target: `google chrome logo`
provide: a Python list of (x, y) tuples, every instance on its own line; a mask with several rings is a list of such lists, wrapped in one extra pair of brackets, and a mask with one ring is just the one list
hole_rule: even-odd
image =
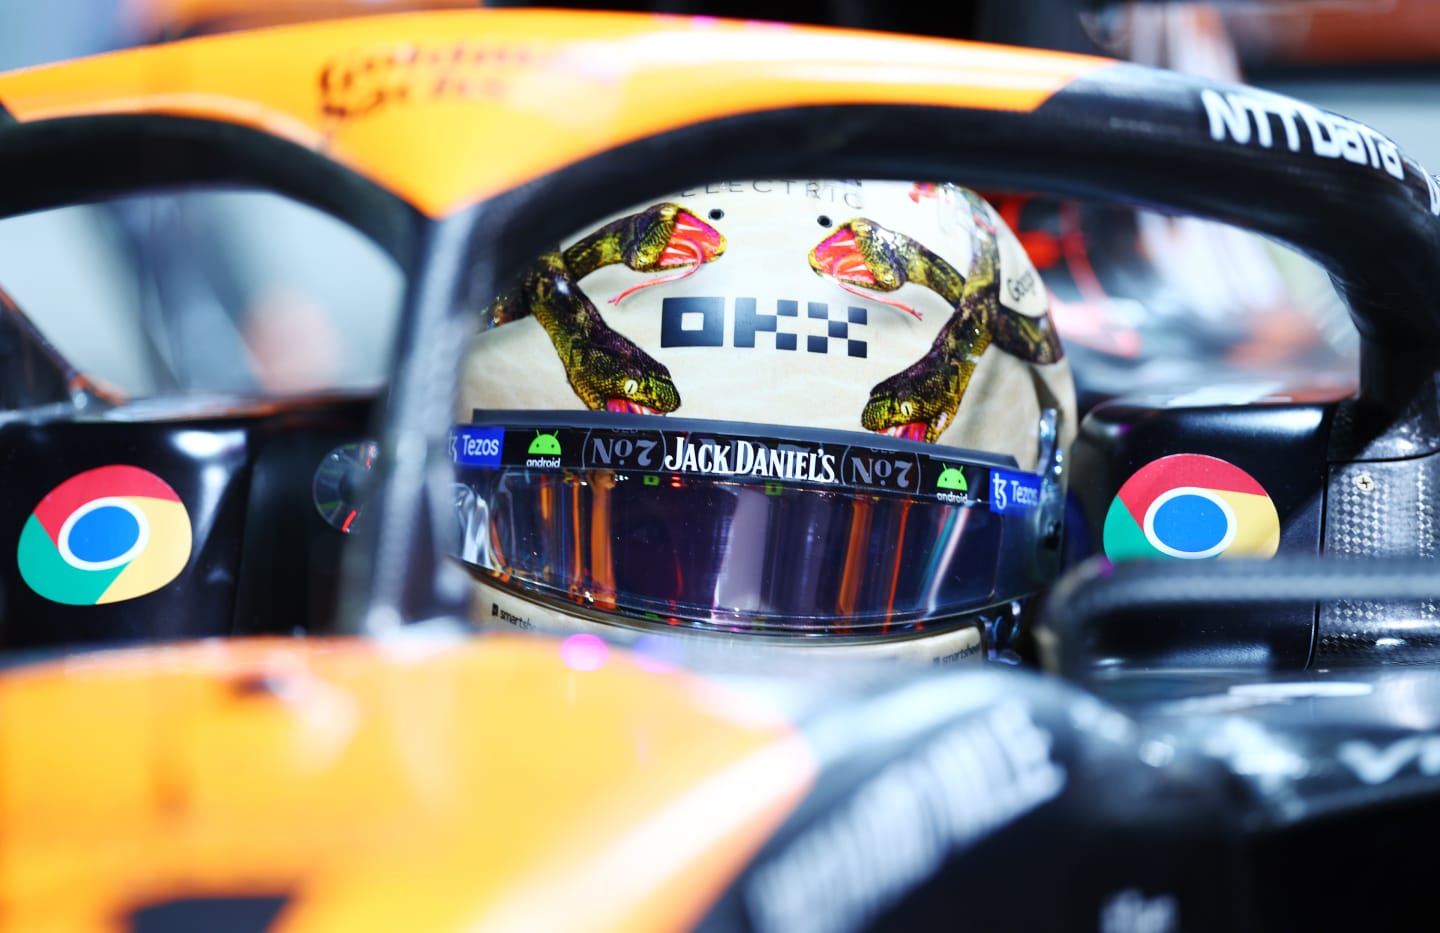
[(82, 472), (52, 489), (30, 514), (20, 536), (17, 559), (22, 579), (39, 595), (54, 602), (72, 605), (94, 605), (129, 600), (152, 592), (173, 581), (190, 559), (192, 536), (189, 514), (173, 489), (153, 473), (133, 466), (113, 465)]
[(1113, 561), (1149, 558), (1194, 559), (1273, 556), (1279, 547), (1279, 517), (1271, 498), (1252, 476), (1227, 461), (1205, 455), (1179, 454), (1161, 458), (1142, 467), (1123, 484), (1107, 512), (1103, 532), (1105, 554)]

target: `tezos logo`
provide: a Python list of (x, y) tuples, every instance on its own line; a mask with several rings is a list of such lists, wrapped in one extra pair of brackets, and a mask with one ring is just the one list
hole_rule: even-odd
[(17, 561), (22, 578), (38, 595), (55, 602), (71, 605), (90, 605), (123, 601), (152, 593), (174, 580), (189, 560), (193, 540), (188, 512), (173, 489), (156, 475), (134, 466), (115, 465), (93, 469), (76, 475), (53, 489), (39, 502), (25, 524), (18, 544)]
[(1104, 551), (1112, 561), (1142, 558), (1201, 559), (1223, 557), (1271, 557), (1278, 548), (1280, 528), (1277, 510), (1265, 490), (1245, 471), (1221, 459), (1197, 454), (1180, 454), (1163, 457), (1141, 468), (1122, 485), (1107, 513), (1103, 533)]
[(1001, 514), (1035, 508), (1041, 503), (1041, 480), (1037, 475), (999, 469), (995, 469), (991, 471), (990, 484), (990, 510)]
[(548, 434), (537, 432), (536, 436), (530, 443), (527, 450), (528, 458), (526, 462), (527, 467), (543, 467), (556, 468), (560, 467), (561, 446), (557, 431)]
[(501, 463), (505, 430), (498, 427), (481, 427), (461, 426), (453, 429), (450, 438), (450, 454), (452, 462), (462, 466), (498, 468)]

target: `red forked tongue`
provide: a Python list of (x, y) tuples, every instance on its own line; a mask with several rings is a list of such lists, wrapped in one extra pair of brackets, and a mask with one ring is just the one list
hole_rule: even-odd
[(882, 430), (878, 433), (890, 436), (909, 440), (926, 441), (927, 425), (923, 422), (912, 422)]
[(630, 295), (645, 288), (681, 280), (697, 272), (701, 266), (704, 254), (702, 245), (696, 241), (688, 238), (672, 239), (661, 254), (660, 263), (662, 268), (680, 264), (684, 264), (679, 272), (646, 280), (626, 289), (609, 300), (610, 304), (615, 305)]
[(844, 290), (860, 297), (892, 307), (912, 315), (918, 320), (923, 320), (923, 314), (912, 307), (896, 300), (881, 298), (872, 292), (868, 292), (855, 287), (840, 279), (836, 279), (837, 284)]
[(613, 413), (642, 414), (661, 415), (662, 413), (657, 410), (626, 399), (616, 398), (609, 398), (606, 403), (606, 411)]
[(670, 282), (677, 282), (698, 272), (706, 259), (706, 249), (699, 239), (692, 239), (687, 236), (676, 236), (665, 244), (665, 249), (660, 254), (660, 268), (667, 269), (678, 265), (682, 268), (673, 275), (662, 275), (631, 286), (611, 299), (611, 304), (618, 304), (641, 289)]

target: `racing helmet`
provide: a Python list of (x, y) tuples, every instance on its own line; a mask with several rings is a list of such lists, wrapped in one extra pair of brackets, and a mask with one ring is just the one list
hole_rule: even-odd
[(663, 633), (790, 651), (941, 662), (1006, 654), (1026, 599), (1059, 572), (1066, 452), (1077, 418), (1073, 382), (1048, 311), (1047, 291), (1016, 237), (982, 196), (952, 184), (782, 179), (711, 183), (676, 192), (591, 223), (537, 258), (515, 285), (486, 308), (462, 362), (450, 448), (458, 522), (454, 551), (475, 579), (471, 612), (478, 623), (597, 633), (630, 642)]

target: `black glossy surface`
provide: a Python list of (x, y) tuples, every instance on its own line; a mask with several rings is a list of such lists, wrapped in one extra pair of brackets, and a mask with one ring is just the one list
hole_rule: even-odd
[[(1119, 401), (1099, 406), (1086, 418), (1072, 451), (1070, 494), (1082, 516), (1081, 534), (1089, 552), (1072, 551), (1072, 561), (1102, 554), (1105, 516), (1121, 486), (1134, 472), (1151, 462), (1176, 453), (1203, 454), (1225, 460), (1252, 475), (1274, 501), (1281, 528), (1279, 554), (1295, 556), (1319, 555), (1327, 473), (1326, 448), (1334, 405), (1275, 402), (1248, 406), (1166, 407), (1159, 401)], [(1092, 665), (1124, 669), (1302, 669), (1309, 663), (1315, 626), (1315, 604), (1302, 602), (1250, 604), (1228, 602), (1222, 586), (1205, 606), (1167, 604), (1159, 597), (1147, 603), (1118, 600), (1109, 614), (1068, 617), (1057, 599), (1049, 623), (1058, 627), (1084, 626), (1083, 635), (1067, 642), (1086, 656), (1066, 660), (1079, 671)]]
[[(363, 397), (284, 403), (223, 413), (157, 416), (141, 421), (88, 419), (0, 424), (5, 481), (0, 497), (0, 649), (32, 649), (88, 643), (114, 643), (266, 632), (321, 631), (333, 617), (341, 547), (346, 538), (323, 522), (310, 499), (314, 468), (333, 445), (363, 437), (370, 425), (372, 401)], [(63, 480), (93, 467), (129, 464), (155, 473), (175, 490), (190, 515), (193, 540), (191, 558), (175, 580), (150, 594), (121, 602), (87, 606), (61, 605), (35, 594), (17, 573), (16, 546), (21, 528), (40, 499)]]

